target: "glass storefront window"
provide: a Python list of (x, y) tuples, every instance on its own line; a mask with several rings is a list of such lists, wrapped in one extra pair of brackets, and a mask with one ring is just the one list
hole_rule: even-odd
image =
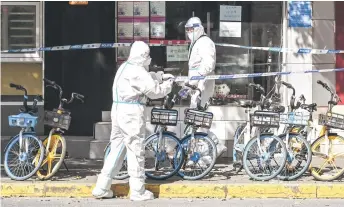
[[(232, 1), (224, 2), (208, 1), (206, 2), (201, 1), (197, 2), (165, 2), (165, 40), (186, 40), (184, 25), (190, 17), (195, 16), (200, 18), (207, 34), (216, 43), (233, 44), (247, 46), (274, 47), (281, 47), (282, 41), (282, 2), (244, 2)], [(278, 53), (259, 50), (250, 50), (231, 47), (216, 46), (216, 62), (215, 75), (221, 75), (272, 72), (281, 71), (281, 61), (282, 55)], [(226, 80), (217, 80), (214, 97), (219, 105), (232, 103), (234, 99), (259, 99), (259, 95), (247, 88), (247, 84), (251, 82), (261, 84), (267, 92), (273, 88), (275, 77), (260, 77), (258, 78), (245, 78)], [(152, 71), (163, 70), (167, 73), (171, 73), (177, 76), (188, 76), (187, 51), (187, 46), (163, 46), (161, 47), (151, 47), (151, 51), (152, 63), (150, 69)], [(240, 14), (235, 17), (241, 18), (228, 21), (220, 20), (220, 5), (233, 6), (240, 6)], [(233, 32), (228, 35), (223, 35), (223, 27), (226, 26)], [(178, 58), (170, 58), (169, 53), (174, 50), (178, 54)], [(189, 100), (179, 104), (185, 105), (189, 105)], [(151, 40), (155, 38), (150, 37)]]

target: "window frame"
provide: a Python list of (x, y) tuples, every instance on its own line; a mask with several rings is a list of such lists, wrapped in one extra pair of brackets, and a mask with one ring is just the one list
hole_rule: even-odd
[[(35, 17), (36, 23), (36, 42), (35, 46), (36, 48), (40, 47), (41, 44), (42, 46), (43, 38), (45, 37), (42, 36), (43, 32), (43, 26), (44, 26), (42, 21), (43, 17), (42, 6), (42, 2), (4, 2), (0, 5), (3, 6), (35, 6), (36, 8), (36, 19)], [(1, 62), (43, 62), (43, 54), (41, 51), (37, 51), (34, 53), (1, 53)]]

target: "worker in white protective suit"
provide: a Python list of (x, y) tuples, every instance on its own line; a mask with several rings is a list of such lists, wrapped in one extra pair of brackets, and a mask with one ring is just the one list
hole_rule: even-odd
[[(112, 183), (112, 178), (117, 175), (122, 166), (126, 154), (127, 156), (130, 192), (130, 200), (139, 201), (154, 199), (153, 193), (145, 189), (145, 174), (144, 167), (145, 159), (144, 155), (145, 123), (145, 104), (147, 98), (154, 99), (158, 99), (163, 97), (170, 93), (172, 88), (173, 80), (170, 79), (161, 83), (153, 79), (148, 70), (151, 61), (150, 54), (150, 50), (147, 44), (141, 41), (137, 41), (133, 43), (128, 60), (121, 65), (116, 74), (113, 85), (113, 103), (111, 111), (112, 126), (111, 137), (111, 150), (105, 161), (95, 187), (91, 193), (97, 198), (109, 198), (113, 197), (113, 193), (110, 188)], [(165, 77), (175, 78), (171, 74), (164, 74)]]
[[(189, 58), (188, 66), (189, 70), (188, 73), (189, 79), (188, 84), (197, 86), (201, 93), (201, 97), (200, 104), (204, 107), (207, 101), (214, 95), (215, 85), (215, 80), (189, 80), (193, 76), (204, 76), (213, 75), (214, 73), (216, 61), (216, 50), (214, 42), (208, 37), (204, 31), (201, 20), (197, 17), (191, 17), (187, 22), (185, 26), (185, 30), (188, 38), (191, 42), (188, 58)], [(216, 135), (205, 129), (198, 130), (203, 132), (208, 133), (215, 143), (217, 147), (217, 155), (219, 156), (228, 149), (224, 144), (220, 143)], [(199, 96), (199, 91), (195, 91), (191, 96), (191, 101), (190, 108), (197, 108), (197, 99)], [(208, 162), (205, 159), (204, 162)]]

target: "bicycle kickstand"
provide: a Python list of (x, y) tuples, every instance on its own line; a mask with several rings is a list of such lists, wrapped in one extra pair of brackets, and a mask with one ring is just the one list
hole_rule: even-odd
[(69, 170), (64, 160), (63, 162), (65, 169), (66, 167), (67, 172), (69, 172)]

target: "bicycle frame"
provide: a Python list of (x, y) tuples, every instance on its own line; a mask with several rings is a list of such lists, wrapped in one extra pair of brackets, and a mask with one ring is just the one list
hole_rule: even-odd
[[(324, 136), (327, 141), (325, 144), (325, 154), (323, 153), (319, 153), (313, 152), (313, 155), (317, 155), (326, 158), (330, 155), (329, 154), (330, 145), (332, 145), (332, 141), (329, 137), (329, 128), (326, 126), (322, 126), (321, 128), (318, 136), (316, 136), (317, 130), (317, 128), (314, 123), (312, 119), (313, 111), (309, 111), (310, 113), (310, 118), (308, 122), (308, 126), (304, 127), (299, 131), (304, 132), (305, 132), (307, 136), (307, 141), (312, 144), (312, 139), (314, 139), (319, 138)], [(332, 92), (332, 90), (324, 83), (320, 81), (316, 82), (321, 85), (332, 94), (329, 102), (328, 103), (328, 108), (326, 113), (332, 113), (332, 109), (340, 100), (338, 96), (338, 100), (335, 100), (336, 94)], [(290, 129), (292, 130), (297, 127), (295, 127), (295, 126)]]
[[(62, 88), (57, 84), (55, 82), (44, 78), (43, 80), (48, 83), (47, 87), (51, 87), (58, 91), (59, 93), (59, 105), (57, 111), (57, 113), (62, 113), (64, 110), (63, 105), (65, 104), (69, 104), (73, 102), (74, 98), (78, 98), (82, 103), (83, 101), (84, 96), (80, 94), (76, 93), (73, 92), (69, 101), (67, 99), (63, 98), (62, 99), (63, 92)], [(53, 134), (57, 134), (61, 135), (65, 132), (62, 129), (53, 127), (50, 131), (48, 137), (48, 142), (46, 146), (50, 146), (51, 140), (51, 138)], [(49, 148), (50, 147), (47, 147), (45, 152), (47, 156), (50, 153)]]
[[(252, 108), (246, 108), (245, 111), (246, 115), (247, 113), (246, 124), (244, 128), (238, 136), (238, 138), (236, 142), (234, 144), (234, 149), (239, 151), (242, 152), (243, 152), (247, 144), (252, 138), (256, 137), (260, 153), (262, 153), (261, 143), (259, 142), (261, 134), (261, 128), (257, 127), (252, 127), (251, 124), (251, 111), (254, 109)], [(258, 110), (263, 110), (264, 108), (263, 106), (266, 99), (266, 97), (264, 94), (263, 96), (264, 90), (258, 83), (258, 85), (254, 84), (249, 84), (249, 86), (259, 90), (261, 94), (260, 97), (260, 105), (258, 105)], [(240, 139), (244, 139), (244, 145), (241, 150), (237, 145), (238, 143)]]
[[(34, 99), (32, 107), (30, 108), (27, 103), (28, 99), (27, 90), (25, 87), (16, 84), (10, 83), (10, 87), (12, 88), (16, 88), (16, 90), (19, 90), (24, 91), (24, 98), (23, 105), (24, 107), (23, 112), (22, 109), (20, 110), (24, 113), (28, 113), (30, 114), (31, 112), (36, 110), (38, 101), (40, 101), (44, 99), (39, 95), (37, 95)], [(7, 144), (4, 150), (5, 151), (7, 150), (9, 143), (18, 136), (19, 136), (19, 149), (20, 153), (24, 152), (23, 147), (24, 144), (25, 144), (25, 152), (27, 153), (29, 149), (28, 148), (27, 138), (23, 144), (23, 134), (34, 134), (36, 133), (34, 128), (32, 127), (24, 127), (26, 128), (21, 128), (21, 129), (18, 135), (12, 137), (8, 143)]]

